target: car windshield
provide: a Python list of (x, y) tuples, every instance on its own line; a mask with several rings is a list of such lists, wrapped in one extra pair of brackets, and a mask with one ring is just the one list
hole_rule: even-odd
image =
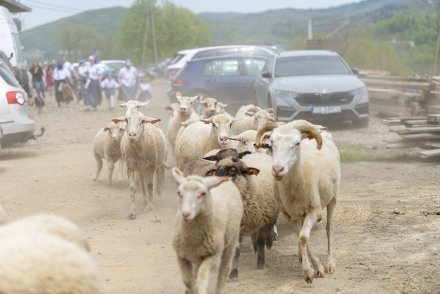
[(275, 77), (297, 76), (312, 75), (344, 75), (351, 74), (350, 70), (338, 57), (334, 56), (302, 56), (300, 57), (296, 56), (294, 57), (283, 57), (278, 59), (276, 63), (275, 72)]

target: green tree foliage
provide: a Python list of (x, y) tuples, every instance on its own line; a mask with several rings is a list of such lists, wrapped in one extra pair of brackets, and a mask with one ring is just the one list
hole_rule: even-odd
[(212, 43), (211, 35), (207, 26), (202, 19), (187, 9), (179, 7), (165, 0), (159, 4), (154, 0), (136, 0), (130, 8), (121, 23), (120, 30), (118, 38), (124, 49), (125, 56), (130, 58), (139, 63), (143, 60), (154, 63), (153, 29), (153, 23), (150, 18), (154, 17), (155, 22), (158, 58), (171, 56), (178, 50), (208, 45)]

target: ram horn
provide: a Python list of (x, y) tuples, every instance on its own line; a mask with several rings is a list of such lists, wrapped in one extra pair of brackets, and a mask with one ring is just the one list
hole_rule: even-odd
[(259, 129), (257, 134), (256, 139), (255, 147), (258, 149), (264, 147), (260, 145), (260, 141), (262, 136), (270, 132), (274, 129), (278, 127), (278, 124), (274, 122), (267, 122)]
[(310, 122), (303, 120), (297, 120), (290, 123), (288, 124), (290, 125), (298, 130), (302, 133), (306, 134), (308, 139), (311, 140), (311, 139), (315, 139), (317, 143), (317, 149), (320, 150), (322, 146), (322, 138), (319, 131), (316, 126), (316, 125), (310, 123)]

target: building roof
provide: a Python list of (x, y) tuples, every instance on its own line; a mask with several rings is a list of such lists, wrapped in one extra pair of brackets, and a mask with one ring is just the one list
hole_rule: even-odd
[(31, 8), (16, 1), (12, 0), (0, 0), (0, 6), (4, 6), (5, 7), (12, 13), (25, 12), (29, 12), (33, 10)]

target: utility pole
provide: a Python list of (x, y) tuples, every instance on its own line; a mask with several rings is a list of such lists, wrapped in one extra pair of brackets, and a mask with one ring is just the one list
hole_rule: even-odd
[(149, 12), (151, 12), (152, 30), (153, 42), (154, 54), (155, 62), (159, 61), (158, 60), (157, 44), (156, 35), (155, 17), (155, 7), (153, 7), (151, 11)]
[(144, 67), (146, 66), (145, 61), (145, 57), (147, 48), (148, 34), (148, 29), (150, 12), (150, 8), (147, 8), (146, 14), (145, 17), (145, 23), (143, 40), (142, 49), (142, 67)]

